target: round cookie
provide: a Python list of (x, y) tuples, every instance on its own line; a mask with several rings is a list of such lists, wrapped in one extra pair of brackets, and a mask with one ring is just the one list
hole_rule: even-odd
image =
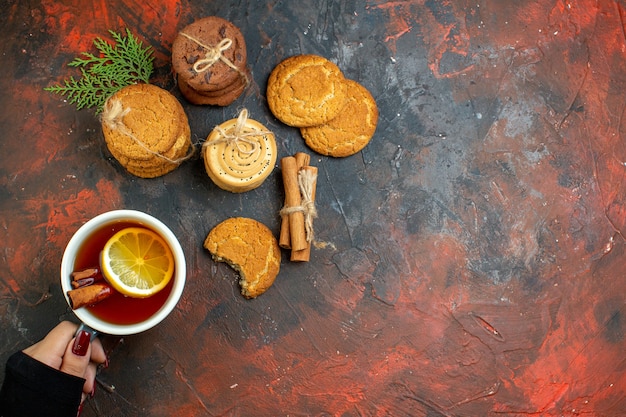
[(229, 120), (221, 124), (210, 133), (202, 149), (205, 167), (207, 174), (216, 185), (225, 190), (236, 193), (246, 192), (260, 186), (273, 170), (277, 157), (277, 149), (274, 134), (266, 129), (262, 124), (247, 117), (247, 110), (244, 109), (238, 118)]
[[(199, 92), (207, 92), (220, 90), (233, 83), (236, 79), (245, 77), (245, 70), (247, 63), (247, 54), (245, 40), (240, 30), (230, 22), (216, 16), (210, 16), (198, 20), (187, 26), (181, 31), (175, 39), (172, 46), (172, 65), (174, 70), (183, 81), (193, 89)], [(219, 52), (222, 58), (214, 60), (213, 52)]]
[(152, 158), (155, 153), (161, 154), (169, 150), (174, 144), (188, 123), (186, 115), (179, 101), (167, 91), (151, 84), (135, 84), (123, 88), (111, 96), (104, 106), (102, 127), (105, 140), (110, 149), (131, 159), (144, 160)]
[(189, 154), (189, 150), (192, 145), (189, 128), (179, 137), (179, 138), (173, 147), (161, 156), (156, 155), (150, 160), (138, 160), (130, 159), (121, 154), (111, 153), (127, 171), (136, 176), (143, 178), (154, 178), (169, 173), (179, 166), (181, 162), (187, 158)]
[(126, 87), (115, 94), (106, 102), (102, 117), (102, 127), (105, 141), (110, 152), (127, 171), (134, 175), (145, 178), (153, 178), (173, 171), (186, 157), (191, 145), (191, 133), (187, 117), (182, 107), (176, 98), (168, 92), (156, 86), (147, 84), (139, 84)]
[(211, 230), (204, 242), (204, 246), (211, 254), (214, 260), (218, 262), (226, 262), (240, 274), (239, 282), (242, 295), (248, 298), (254, 298), (265, 292), (273, 283), (280, 270), (281, 254), (277, 240), (269, 229), (261, 223), (249, 218), (238, 217), (228, 219), (219, 224)]
[(286, 59), (277, 65), (272, 71), (268, 80), (267, 93), (268, 104), (273, 114), (285, 124), (296, 127), (302, 127), (320, 125), (334, 118), (344, 106), (346, 97), (346, 87), (343, 74), (335, 64), (324, 58), (316, 55), (297, 55)]
[(335, 157), (345, 157), (357, 153), (368, 144), (375, 132), (378, 118), (378, 110), (375, 100), (367, 89), (355, 81), (345, 80), (347, 86), (348, 96), (345, 106), (335, 118), (319, 126), (307, 127), (300, 128), (301, 133), (307, 145), (313, 150), (318, 153)]

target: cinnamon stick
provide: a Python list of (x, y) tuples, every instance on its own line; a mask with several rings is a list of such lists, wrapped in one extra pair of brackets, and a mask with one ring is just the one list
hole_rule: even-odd
[(294, 156), (281, 158), (281, 164), (283, 180), (285, 191), (285, 205), (284, 207), (287, 211), (286, 217), (288, 217), (289, 223), (290, 249), (295, 250), (303, 250), (307, 247), (304, 219), (304, 214), (299, 210), (288, 211), (289, 209), (301, 207), (301, 196), (297, 178), (298, 170), (296, 159)]
[(71, 284), (73, 288), (79, 288), (87, 285), (91, 285), (96, 282), (100, 281), (104, 279), (98, 267), (93, 267), (85, 269), (79, 271), (75, 271), (71, 273)]
[(75, 271), (71, 273), (71, 277), (73, 281), (86, 278), (93, 278), (100, 274), (100, 272), (99, 268), (95, 267), (91, 267), (80, 271)]
[[(289, 216), (282, 216), (281, 221), (279, 240), (279, 244), (282, 248), (289, 249), (291, 248), (291, 243), (289, 223)], [(303, 167), (309, 165), (310, 161), (310, 155), (304, 152), (299, 152), (294, 155), (296, 161), (296, 165), (298, 170)], [(285, 207), (287, 204), (285, 200)]]
[(100, 274), (100, 276), (90, 277), (77, 279), (72, 281), (71, 284), (73, 288), (80, 288), (86, 286), (91, 285), (99, 281), (103, 280), (103, 278)]
[(111, 286), (103, 282), (96, 283), (67, 291), (67, 295), (72, 309), (77, 309), (86, 306), (96, 304), (107, 298), (113, 294), (114, 290)]
[(293, 156), (295, 157), (298, 169), (299, 169), (310, 164), (310, 157), (311, 156), (306, 153), (302, 152), (298, 152)]
[[(299, 170), (299, 175), (304, 175), (308, 177), (303, 181), (310, 181), (310, 188), (311, 192), (309, 197), (310, 201), (307, 203), (312, 206), (309, 210), (314, 208), (316, 192), (317, 176), (318, 171), (317, 167), (311, 166), (304, 166)], [(311, 220), (311, 226), (310, 235), (306, 235), (307, 244), (306, 248), (296, 251), (292, 250), (290, 260), (296, 262), (308, 262), (310, 258), (311, 248), (313, 238), (312, 217)], [(314, 217), (314, 213), (309, 213), (309, 215)], [(302, 201), (303, 206), (306, 201)]]

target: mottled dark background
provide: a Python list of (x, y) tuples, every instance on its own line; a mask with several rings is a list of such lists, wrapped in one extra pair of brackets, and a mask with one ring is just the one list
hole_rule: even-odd
[[(71, 318), (59, 286), (59, 267), (64, 246), (82, 223), (105, 210), (129, 208), (145, 211), (164, 221), (180, 239), (188, 260), (188, 284), (178, 307), (162, 324), (144, 334), (104, 341), (113, 346), (110, 367), (100, 373), (98, 392), (85, 408), (85, 416), (626, 416), (626, 253), (626, 129), (624, 125), (626, 74), (626, 5), (623, 0), (451, 1), (254, 1), (114, 0), (106, 1), (2, 0), (0, 6), (0, 108), (0, 333), (0, 372), (8, 355), (40, 339), (61, 319)], [(215, 264), (201, 245), (210, 228), (230, 216), (247, 216), (262, 221), (277, 234), (283, 194), (279, 169), (259, 188), (244, 194), (230, 194), (212, 185), (198, 156), (164, 177), (147, 180), (128, 175), (106, 150), (97, 116), (90, 110), (80, 110), (42, 89), (77, 73), (66, 65), (82, 51), (93, 51), (93, 39), (127, 27), (156, 52), (154, 83), (175, 93), (187, 110), (195, 143), (201, 144), (213, 127), (247, 108), (251, 116), (276, 133), (280, 158), (307, 149), (298, 131), (275, 120), (264, 101), (267, 77), (278, 61), (301, 52), (324, 55), (371, 91), (381, 111), (376, 136), (362, 152), (342, 160), (313, 155), (312, 164), (319, 167), (316, 235), (326, 246), (314, 249), (309, 263), (283, 262), (275, 286), (256, 300), (246, 300), (239, 294), (235, 273), (224, 264)], [(178, 31), (197, 18), (214, 14), (234, 22), (245, 35), (253, 84), (236, 102), (226, 108), (193, 106), (182, 99), (172, 78), (170, 47)]]

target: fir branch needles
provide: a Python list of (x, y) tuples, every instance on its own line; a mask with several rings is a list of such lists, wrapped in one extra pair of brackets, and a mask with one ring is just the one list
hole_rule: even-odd
[(126, 29), (126, 37), (113, 31), (109, 31), (116, 43), (115, 46), (100, 38), (96, 38), (93, 43), (99, 52), (98, 56), (85, 52), (67, 65), (79, 68), (83, 77), (77, 79), (71, 77), (60, 84), (44, 88), (44, 90), (65, 96), (70, 104), (76, 104), (77, 109), (95, 107), (97, 114), (101, 112), (104, 104), (108, 97), (125, 86), (141, 82), (148, 83), (153, 70), (153, 49), (149, 46), (144, 48), (142, 43)]

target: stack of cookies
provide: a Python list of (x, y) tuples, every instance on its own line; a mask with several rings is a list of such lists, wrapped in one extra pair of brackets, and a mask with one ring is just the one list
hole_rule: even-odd
[(202, 151), (206, 172), (216, 185), (225, 190), (236, 193), (246, 192), (260, 186), (273, 170), (277, 157), (277, 149), (274, 134), (258, 122), (248, 117), (248, 111), (244, 108), (237, 118), (229, 120), (215, 127), (203, 145)]
[(190, 128), (186, 114), (179, 101), (170, 92), (150, 84), (137, 84), (123, 88), (111, 96), (105, 104), (102, 115), (102, 128), (107, 147), (111, 153), (128, 172), (141, 178), (154, 178), (172, 171), (186, 159), (192, 146)]
[(306, 143), (311, 149), (320, 154), (336, 157), (344, 157), (357, 153), (368, 144), (375, 132), (378, 118), (378, 110), (374, 99), (367, 89), (355, 81), (346, 79), (340, 69), (333, 63), (322, 57), (314, 55), (297, 55), (286, 59), (277, 65), (270, 75), (267, 88), (267, 98), (270, 109), (275, 116), (285, 124), (299, 128)]
[(247, 64), (247, 56), (246, 45), (243, 35), (239, 29), (230, 22), (215, 16), (209, 16), (194, 22), (180, 31), (172, 46), (172, 66), (177, 78), (180, 91), (189, 102), (199, 105), (211, 105), (226, 106), (230, 104), (240, 96), (247, 86), (251, 77)]

